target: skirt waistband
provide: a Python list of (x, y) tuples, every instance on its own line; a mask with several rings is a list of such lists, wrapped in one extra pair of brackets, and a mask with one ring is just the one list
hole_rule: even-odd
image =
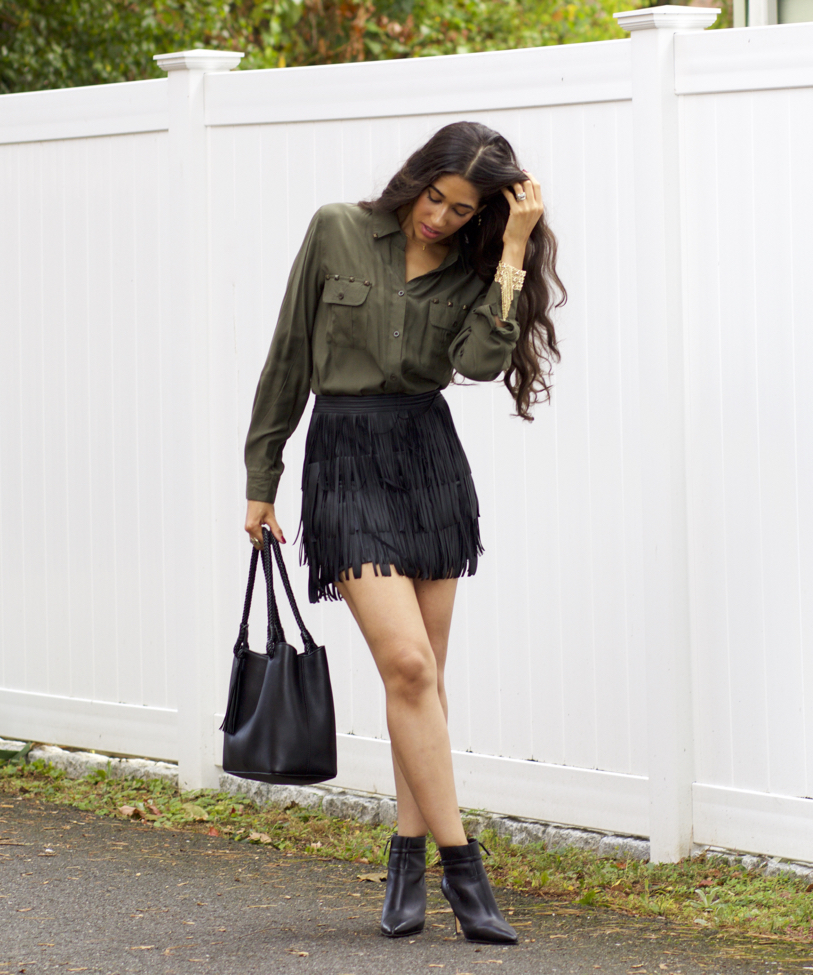
[(316, 394), (313, 413), (338, 413), (353, 414), (373, 412), (402, 412), (427, 410), (438, 397), (443, 398), (439, 388), (425, 393), (415, 394), (380, 394), (360, 396), (336, 396)]

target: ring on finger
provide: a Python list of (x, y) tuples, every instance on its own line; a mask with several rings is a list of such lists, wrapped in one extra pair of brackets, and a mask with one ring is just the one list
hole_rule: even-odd
[(526, 193), (524, 192), (520, 192), (516, 194), (516, 197), (517, 201), (524, 201), (526, 198)]

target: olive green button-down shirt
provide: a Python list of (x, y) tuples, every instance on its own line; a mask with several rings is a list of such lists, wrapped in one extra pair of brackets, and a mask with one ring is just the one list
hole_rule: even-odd
[(334, 203), (317, 210), (293, 265), (270, 348), (257, 388), (245, 450), (248, 499), (273, 502), (283, 468), (282, 449), (299, 422), (310, 392), (331, 395), (416, 394), (448, 386), (454, 371), (471, 380), (492, 381), (508, 368), (519, 334), (516, 293), (507, 317), (502, 319), (500, 284), (483, 282), (467, 264), (455, 243), (437, 269), (405, 281), (405, 237), (395, 214), (370, 213), (355, 205)]

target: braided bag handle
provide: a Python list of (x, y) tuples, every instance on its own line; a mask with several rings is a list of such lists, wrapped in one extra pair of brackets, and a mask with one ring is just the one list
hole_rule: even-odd
[(235, 656), (242, 656), (250, 649), (248, 641), (249, 618), (258, 560), (258, 550), (254, 548), (251, 558), (247, 587), (245, 595), (242, 617), (237, 640), (233, 651)]
[[(270, 558), (270, 550), (266, 544), (262, 550), (263, 567), (266, 583), (267, 623), (267, 645), (271, 646), (279, 642), (286, 642), (278, 611), (273, 585), (272, 564)], [(249, 618), (260, 550), (255, 547), (252, 551), (247, 586), (244, 601), (242, 617), (237, 641), (234, 648), (234, 655), (241, 656), (250, 649), (248, 641)]]
[(282, 555), (279, 543), (264, 526), (263, 529), (264, 549), (270, 539), (284, 588), (303, 641), (305, 653), (313, 653), (317, 648), (316, 643), (305, 625), (297, 606)]
[[(270, 552), (269, 540), (273, 540), (276, 545), (276, 539), (273, 539), (269, 530), (263, 526), (263, 537), (262, 560), (266, 584), (267, 612), (268, 619), (267, 628), (267, 644), (266, 649), (269, 655), (273, 655), (273, 649), (276, 644), (286, 642), (283, 628), (279, 616), (273, 585), (273, 565)], [(251, 557), (253, 562), (257, 552), (256, 547)]]

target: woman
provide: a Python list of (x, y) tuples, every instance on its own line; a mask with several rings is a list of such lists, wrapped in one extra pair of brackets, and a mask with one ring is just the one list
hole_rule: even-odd
[(302, 554), (309, 567), (309, 600), (344, 598), (358, 623), (384, 682), (397, 795), (398, 829), (391, 842), (381, 933), (393, 937), (415, 934), (425, 926), (425, 835), (431, 829), (445, 869), (441, 887), (469, 941), (515, 944), (517, 935), (500, 914), (481, 863), (478, 841), (465, 837), (455, 793), (443, 674), (457, 578), (475, 571), (481, 551), (477, 499), (467, 462), (441, 392), (456, 372), (472, 380), (491, 381), (501, 375), (524, 419), (540, 395), (548, 396), (547, 365), (559, 357), (550, 313), (555, 288), (566, 299), (555, 269), (556, 240), (545, 225), (540, 188), (533, 176), (522, 170), (505, 138), (481, 124), (463, 122), (445, 126), (412, 155), (376, 201), (325, 206), (315, 214), (292, 270), (269, 354), (258, 385), (246, 447), (248, 476), (246, 532), (259, 547), (264, 524), (280, 542), (286, 541), (273, 511), (283, 447), (299, 421), (312, 388), (317, 395), (308, 435), (302, 481)]

